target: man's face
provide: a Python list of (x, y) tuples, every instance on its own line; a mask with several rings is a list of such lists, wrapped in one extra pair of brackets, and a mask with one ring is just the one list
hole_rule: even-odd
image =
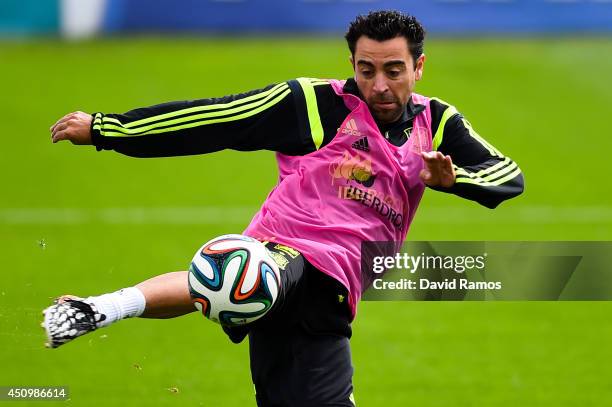
[(402, 36), (380, 42), (362, 35), (357, 41), (354, 54), (351, 59), (355, 74), (356, 83), (372, 114), (379, 123), (390, 123), (399, 119), (412, 93), (416, 81), (421, 79), (425, 58), (423, 54), (417, 61), (416, 68), (408, 47), (407, 39)]

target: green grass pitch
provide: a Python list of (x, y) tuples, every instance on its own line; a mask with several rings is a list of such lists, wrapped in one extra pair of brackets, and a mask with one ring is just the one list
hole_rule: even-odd
[[(243, 153), (229, 151), (206, 156), (143, 160), (66, 144), (51, 145), (47, 128), (63, 114), (73, 110), (117, 112), (170, 100), (220, 96), (300, 76), (345, 78), (351, 75), (347, 50), (341, 40), (320, 38), (254, 39), (135, 38), (73, 43), (44, 40), (0, 42), (1, 114), (2, 119), (0, 229), (0, 385), (68, 385), (72, 396), (65, 406), (233, 406), (254, 405), (246, 342), (238, 346), (228, 342), (218, 327), (195, 314), (168, 321), (135, 320), (117, 324), (56, 350), (44, 350), (40, 310), (61, 293), (96, 294), (131, 285), (156, 274), (185, 269), (198, 245), (219, 234), (241, 232), (276, 180), (275, 160), (271, 152)], [(492, 211), (455, 197), (427, 191), (408, 238), (419, 240), (612, 240), (612, 206), (609, 177), (610, 111), (612, 97), (612, 41), (608, 39), (526, 39), (433, 39), (428, 42), (425, 75), (416, 90), (452, 102), (472, 123), (478, 132), (521, 165), (526, 177), (526, 194)], [(612, 404), (611, 302), (428, 303), (361, 303), (354, 329), (355, 398), (358, 406), (600, 406)]]

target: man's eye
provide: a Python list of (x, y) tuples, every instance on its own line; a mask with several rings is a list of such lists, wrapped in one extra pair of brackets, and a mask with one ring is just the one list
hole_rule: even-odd
[(371, 76), (372, 72), (372, 71), (367, 70), (363, 70), (361, 71), (362, 75), (367, 76)]
[(400, 71), (389, 71), (389, 73), (388, 73), (390, 77), (395, 78), (399, 76), (400, 75)]

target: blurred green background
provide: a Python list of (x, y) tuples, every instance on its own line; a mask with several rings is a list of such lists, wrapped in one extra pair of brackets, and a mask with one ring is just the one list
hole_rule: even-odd
[[(255, 405), (249, 373), (247, 344), (232, 345), (217, 326), (195, 314), (167, 321), (133, 320), (117, 324), (55, 350), (44, 349), (40, 311), (61, 293), (91, 295), (111, 291), (168, 271), (185, 269), (198, 246), (218, 234), (241, 232), (275, 183), (277, 173), (272, 152), (241, 153), (229, 151), (203, 156), (157, 159), (136, 159), (67, 143), (51, 144), (48, 128), (62, 115), (73, 110), (119, 112), (164, 101), (219, 96), (248, 90), (296, 77), (345, 78), (351, 76), (345, 44), (338, 38), (146, 38), (68, 42), (30, 39), (0, 42), (1, 115), (2, 119), (0, 230), (2, 266), (0, 285), (0, 385), (68, 385), (72, 398), (62, 404), (78, 406), (236, 406)], [(612, 90), (612, 42), (611, 38), (467, 39), (428, 41), (425, 76), (416, 91), (451, 102), (469, 119), (480, 134), (519, 164), (526, 177), (526, 193), (494, 210), (442, 193), (427, 191), (408, 236), (415, 240), (612, 240), (612, 201), (608, 176)], [(360, 303), (352, 341), (355, 370), (355, 395), (358, 406), (600, 406), (612, 404), (611, 302), (368, 303)]]

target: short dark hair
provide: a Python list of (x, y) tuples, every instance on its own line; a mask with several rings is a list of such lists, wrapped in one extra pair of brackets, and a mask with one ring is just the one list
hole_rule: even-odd
[(425, 34), (425, 30), (419, 21), (413, 16), (402, 13), (398, 11), (387, 10), (373, 11), (365, 15), (358, 15), (355, 20), (350, 23), (348, 30), (345, 35), (351, 54), (354, 55), (357, 41), (362, 35), (377, 41), (383, 41), (395, 38), (401, 36), (405, 37), (409, 45), (409, 50), (413, 58), (415, 65), (418, 58), (423, 54)]

